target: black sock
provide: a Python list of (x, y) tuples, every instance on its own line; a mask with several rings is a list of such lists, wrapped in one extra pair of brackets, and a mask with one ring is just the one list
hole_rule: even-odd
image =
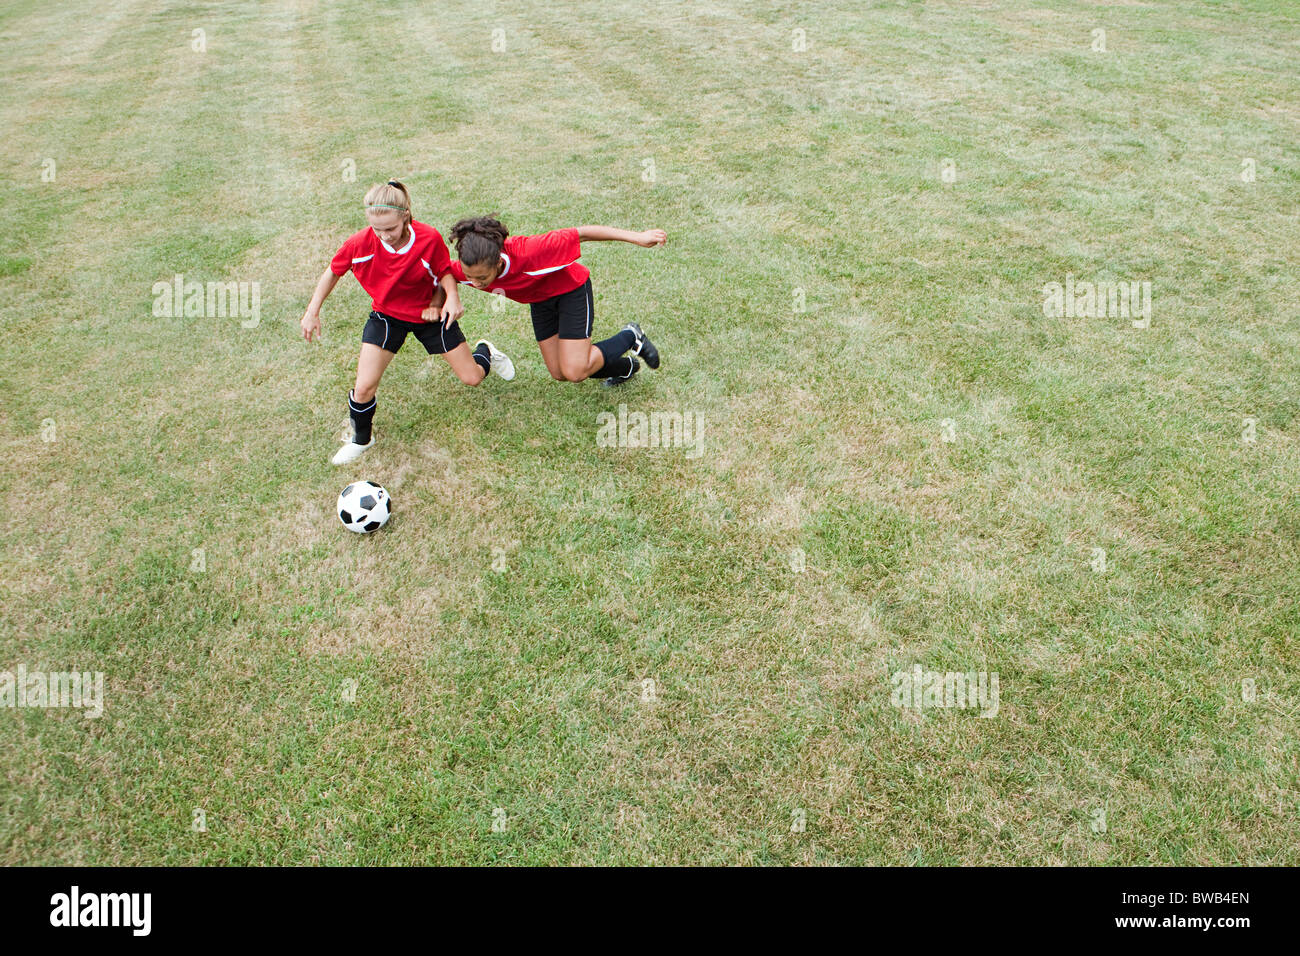
[(480, 365), (483, 369), (486, 377), (490, 370), (491, 363), (490, 350), (486, 343), (480, 343), (475, 349), (472, 356), (476, 363)]
[(608, 360), (602, 368), (593, 373), (588, 377), (600, 379), (619, 377), (624, 377), (630, 374), (633, 360), (631, 356), (619, 356)]
[(593, 344), (601, 353), (604, 359), (602, 368), (593, 373), (588, 377), (595, 378), (607, 378), (625, 375), (632, 365), (619, 361), (619, 357), (636, 345), (636, 338), (631, 330), (626, 329), (609, 338)]
[(636, 338), (633, 332), (628, 329), (624, 330), (600, 342), (594, 343), (596, 348), (600, 350), (607, 366), (616, 358), (636, 346)]
[(352, 391), (349, 391), (348, 404), (354, 431), (353, 442), (364, 445), (370, 443), (372, 423), (377, 403), (377, 397), (372, 397), (369, 403), (362, 405), (355, 402)]

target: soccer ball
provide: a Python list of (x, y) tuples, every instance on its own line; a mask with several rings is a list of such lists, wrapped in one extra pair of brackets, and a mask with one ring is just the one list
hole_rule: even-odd
[(371, 481), (360, 481), (348, 485), (339, 496), (337, 506), (338, 515), (344, 526), (351, 531), (359, 533), (370, 533), (382, 527), (389, 518), (391, 511), (391, 499), (385, 489)]

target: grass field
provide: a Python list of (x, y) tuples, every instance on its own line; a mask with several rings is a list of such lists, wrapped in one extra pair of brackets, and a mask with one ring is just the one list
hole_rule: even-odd
[[(161, 3), (11, 2), (0, 11), (4, 122), (0, 326), (4, 338), (1, 484), (10, 507), (0, 554), (0, 669), (103, 671), (104, 716), (67, 709), (0, 708), (0, 863), (233, 864), (1297, 864), (1300, 395), (1297, 277), (1300, 242), (1300, 11), (1287, 0), (1168, 3), (985, 2)], [(375, 448), (356, 467), (331, 467), (369, 300), (349, 276), (323, 308), (324, 340), (307, 346), (297, 326), (317, 276), (360, 218), (364, 188), (393, 176), (408, 183), (418, 218), (445, 232), (458, 217), (497, 211), (517, 234), (588, 223), (668, 230), (666, 248), (589, 244), (599, 337), (636, 318), (658, 341), (665, 363), (618, 390), (550, 381), (532, 340), (527, 309), (466, 290), (465, 330), (512, 353), (521, 373), (469, 390), (410, 340), (380, 386)], [(998, 675), (998, 713), (894, 706), (891, 675), (914, 668)], [(704, 421), (702, 452), (597, 446), (598, 414), (628, 410), (691, 413)], [(1151, 281), (1152, 319), (1045, 316), (1044, 286), (1068, 281)], [(260, 319), (155, 316), (153, 284), (185, 280), (259, 283)], [(388, 486), (397, 510), (378, 535), (349, 535), (334, 516), (334, 496), (355, 477)]]

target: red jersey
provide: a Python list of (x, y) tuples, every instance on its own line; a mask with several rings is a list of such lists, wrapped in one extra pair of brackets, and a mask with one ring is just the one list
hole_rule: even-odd
[(372, 309), (391, 317), (413, 322), (423, 322), (421, 312), (430, 305), (438, 279), (452, 271), (447, 245), (438, 231), (427, 224), (412, 221), (409, 226), (410, 235), (404, 247), (395, 249), (379, 238), (372, 229), (366, 228), (349, 237), (333, 258), (330, 268), (335, 275), (342, 276), (350, 269), (362, 287), (372, 298)]
[[(577, 261), (581, 255), (578, 231), (576, 226), (536, 235), (506, 237), (502, 253), (505, 266), (488, 291), (501, 294), (516, 302), (527, 303), (539, 302), (571, 291), (583, 285), (590, 275), (589, 270)], [(450, 272), (461, 284), (468, 281), (460, 261), (453, 261)]]

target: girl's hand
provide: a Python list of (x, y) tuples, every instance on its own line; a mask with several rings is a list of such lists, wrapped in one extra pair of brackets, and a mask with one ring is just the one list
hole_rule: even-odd
[(318, 341), (320, 337), (321, 327), (319, 315), (308, 311), (303, 317), (300, 322), (304, 337), (307, 342), (311, 342), (314, 334)]
[(458, 296), (449, 298), (441, 307), (440, 314), (445, 327), (449, 327), (463, 316), (465, 311), (460, 301)]
[(422, 310), (421, 318), (428, 322), (440, 321), (442, 308), (446, 298), (445, 291), (441, 286), (435, 286), (432, 298), (429, 306)]
[(661, 229), (652, 229), (639, 233), (635, 241), (637, 245), (647, 248), (665, 244), (666, 242), (666, 232)]

